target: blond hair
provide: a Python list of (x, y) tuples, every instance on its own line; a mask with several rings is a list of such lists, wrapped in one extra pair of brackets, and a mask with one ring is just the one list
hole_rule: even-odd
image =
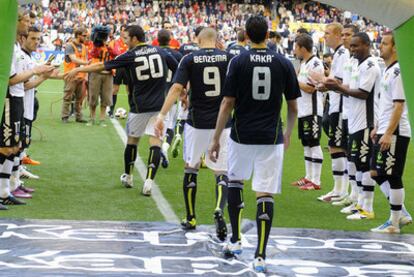
[(341, 36), (343, 28), (343, 27), (340, 23), (336, 22), (334, 22), (329, 24), (328, 23), (327, 28), (330, 28), (335, 35)]

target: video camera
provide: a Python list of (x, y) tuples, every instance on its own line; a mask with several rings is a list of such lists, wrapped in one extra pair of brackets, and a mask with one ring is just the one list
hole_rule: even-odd
[(94, 46), (99, 47), (103, 46), (108, 38), (110, 31), (110, 30), (109, 26), (105, 26), (99, 25), (95, 27), (94, 27), (91, 34), (91, 39), (94, 45)]

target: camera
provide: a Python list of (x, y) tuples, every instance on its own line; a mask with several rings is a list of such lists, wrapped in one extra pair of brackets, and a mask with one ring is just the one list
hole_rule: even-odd
[(107, 26), (97, 25), (99, 26), (94, 27), (91, 34), (91, 39), (94, 45), (94, 46), (99, 47), (103, 46), (107, 40), (110, 32), (110, 28)]

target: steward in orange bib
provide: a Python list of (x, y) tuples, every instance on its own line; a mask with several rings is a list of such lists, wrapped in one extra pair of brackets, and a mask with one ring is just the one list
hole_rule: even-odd
[[(68, 81), (65, 80), (64, 94), (61, 117), (63, 123), (67, 123), (70, 115), (70, 106), (73, 98), (75, 98), (75, 106), (76, 122), (84, 123), (86, 122), (82, 117), (81, 109), (82, 91), (82, 83), (84, 82), (86, 74), (80, 72), (75, 79)], [(64, 66), (64, 73), (66, 73), (77, 67), (89, 64), (87, 57), (87, 51), (84, 45), (84, 41), (87, 36), (87, 30), (81, 27), (75, 30), (74, 34), (76, 38), (66, 45), (65, 53)]]
[[(111, 106), (112, 104), (113, 76), (113, 72), (104, 70), (100, 72), (93, 72), (89, 74), (88, 82), (89, 86), (88, 88), (89, 96), (88, 100), (89, 104), (90, 112), (90, 119), (87, 125), (95, 125), (96, 109), (98, 102), (100, 105), (100, 114), (98, 124), (103, 127), (106, 127), (105, 118), (106, 112), (106, 108)], [(108, 61), (114, 58), (112, 51), (107, 45), (106, 40), (101, 37), (100, 39), (92, 41), (95, 42), (92, 49), (89, 53), (89, 57), (91, 61), (91, 64)]]

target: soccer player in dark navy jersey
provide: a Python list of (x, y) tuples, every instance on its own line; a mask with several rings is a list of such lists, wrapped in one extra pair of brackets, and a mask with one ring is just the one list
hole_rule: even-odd
[(254, 170), (252, 186), (257, 198), (257, 214), (256, 219), (258, 232), (258, 243), (255, 255), (254, 267), (257, 272), (265, 272), (266, 245), (272, 224), (273, 212), (273, 194), (280, 193), (283, 156), (283, 144), (278, 144), (280, 125), (280, 117), (283, 95), (287, 102), (287, 126), (284, 137), (285, 148), (289, 145), (291, 133), (297, 116), (297, 107), (296, 100), (300, 95), (299, 87), (293, 65), (281, 55), (266, 48), (268, 25), (266, 19), (261, 16), (253, 16), (246, 21), (246, 32), (253, 48), (233, 58), (230, 63), (223, 91), (223, 96), (212, 145), (210, 149), (210, 158), (213, 160), (220, 156), (220, 148), (225, 146), (220, 142), (220, 137), (233, 110), (233, 115), (231, 135), (228, 145), (228, 210), (232, 227), (232, 237), (224, 249), (226, 254), (238, 254), (242, 251), (240, 231), (241, 215), (244, 206), (242, 193), (243, 189), (243, 180), (249, 180)]
[(124, 154), (125, 173), (121, 175), (121, 183), (128, 188), (133, 187), (132, 170), (137, 154), (137, 145), (141, 136), (145, 134), (150, 136), (149, 142), (150, 148), (146, 180), (142, 189), (142, 193), (148, 197), (151, 193), (151, 188), (160, 162), (161, 140), (155, 136), (153, 126), (156, 116), (161, 108), (165, 97), (166, 81), (168, 69), (175, 71), (178, 65), (175, 58), (160, 48), (145, 44), (145, 32), (140, 26), (132, 25), (127, 27), (124, 33), (125, 41), (129, 46), (130, 50), (114, 59), (110, 61), (77, 68), (66, 74), (64, 78), (68, 79), (73, 78), (79, 72), (98, 72), (102, 70), (110, 70), (118, 68), (126, 68), (130, 83), (128, 86), (131, 92), (129, 99), (130, 110), (126, 127), (128, 138)]
[(238, 55), (248, 50), (246, 49), (247, 41), (246, 36), (244, 30), (240, 30), (237, 35), (237, 43), (236, 43), (232, 45), (227, 48), (227, 52), (228, 52), (233, 55)]
[[(191, 41), (193, 42), (186, 43), (181, 45), (178, 51), (184, 56), (194, 51), (196, 51), (200, 49), (200, 48), (197, 42), (195, 41)], [(202, 26), (198, 26), (194, 31), (194, 37), (196, 41), (197, 39), (197, 38), (200, 33), (204, 27)]]
[[(169, 164), (168, 151), (174, 137), (174, 128), (176, 120), (177, 110), (177, 104), (174, 104), (168, 114), (167, 120), (166, 135), (165, 135), (161, 149), (161, 165), (165, 168), (167, 168)], [(169, 47), (171, 36), (171, 32), (165, 29), (161, 29), (158, 33), (157, 37), (159, 45), (163, 50), (175, 58), (178, 63), (183, 57), (181, 53)], [(167, 84), (165, 94), (167, 94), (169, 90), (172, 85), (173, 72), (170, 70), (168, 70), (167, 80)]]
[[(199, 38), (201, 49), (185, 56), (180, 63), (171, 88), (155, 126), (160, 135), (164, 128), (163, 119), (188, 83), (192, 87), (189, 96), (189, 115), (184, 128), (184, 149), (185, 171), (183, 183), (183, 188), (186, 211), (186, 216), (182, 223), (184, 229), (195, 229), (196, 225), (195, 205), (197, 185), (197, 176), (200, 165), (200, 159), (203, 153), (206, 153), (213, 134), (222, 98), (222, 92), (228, 64), (233, 56), (228, 53), (215, 48), (217, 37), (216, 31), (211, 28), (206, 28), (201, 31)], [(227, 164), (226, 151), (222, 151), (221, 159), (216, 163), (206, 158), (206, 166), (213, 170), (216, 176), (216, 208), (214, 213), (217, 235), (220, 240), (225, 240), (227, 231), (223, 216), (223, 211), (227, 196)], [(221, 137), (221, 142), (225, 145), (230, 132), (228, 127)]]
[[(173, 142), (171, 151), (174, 158), (178, 156), (179, 149), (182, 139), (182, 135), (184, 130), (184, 126), (186, 119), (188, 116), (188, 109), (186, 105), (187, 101), (180, 101), (178, 106), (176, 126), (175, 129), (175, 138)], [(184, 44), (180, 47), (179, 52), (184, 56), (192, 52), (199, 50), (200, 48), (198, 44), (198, 36), (204, 27), (199, 25), (194, 31), (194, 41)], [(181, 100), (186, 100), (186, 94), (184, 93)]]

